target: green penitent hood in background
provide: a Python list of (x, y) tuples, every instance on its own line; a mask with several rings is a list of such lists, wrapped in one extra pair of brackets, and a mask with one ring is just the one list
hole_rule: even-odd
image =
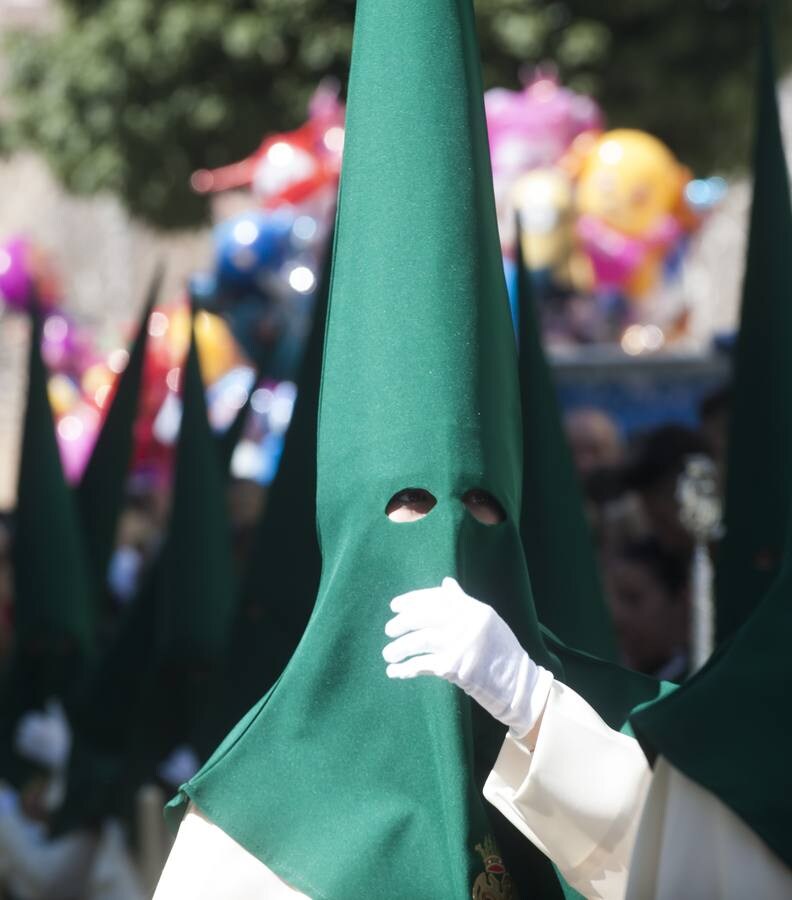
[(776, 95), (769, 11), (764, 13), (758, 71), (753, 196), (743, 289), (742, 310), (736, 350), (725, 503), (725, 535), (718, 548), (716, 578), (716, 630), (719, 643), (734, 633), (766, 594), (779, 572), (788, 522), (792, 482), (792, 252), (792, 205)]
[(316, 464), (317, 418), (330, 272), (330, 251), (325, 254), (314, 303), (314, 314), (297, 381), (298, 392), (279, 467), (257, 527), (241, 583), (230, 639), (213, 689), (209, 711), (200, 724), (193, 744), (202, 759), (206, 757), (241, 716), (270, 688), (284, 668), (303, 633), (315, 601), (321, 568), (321, 558), (316, 531)]
[(9, 755), (13, 731), (19, 716), (55, 697), (69, 703), (93, 649), (96, 612), (95, 595), (73, 495), (64, 477), (47, 390), (47, 374), (41, 354), (42, 323), (39, 313), (33, 313), (30, 343), (27, 403), (23, 422), (13, 554), (15, 594), (15, 637), (13, 650), (0, 682), (0, 744), (4, 747), (0, 764), (0, 777), (14, 777), (14, 760)]
[(592, 532), (586, 517), (581, 489), (563, 427), (555, 387), (542, 345), (540, 328), (529, 275), (523, 257), (518, 222), (517, 243), (518, 343), (524, 450), (522, 507), (520, 527), (537, 613), (542, 623), (571, 645), (606, 659), (615, 660), (617, 655), (615, 636), (599, 573)]
[(173, 498), (163, 554), (153, 573), (156, 615), (154, 640), (140, 712), (138, 756), (152, 767), (179, 744), (187, 742), (207, 708), (212, 682), (216, 676), (227, 645), (236, 593), (225, 491), (226, 479), (217, 445), (208, 420), (194, 329), (182, 374), (182, 417), (175, 458)]
[[(382, 652), (392, 596), (455, 576), (467, 591), (497, 608), (538, 663), (563, 671), (558, 659), (547, 651), (535, 616), (519, 531), (522, 443), (517, 362), (497, 232), (473, 11), (471, 0), (358, 0), (319, 413), (316, 508), (323, 569), (314, 612), (298, 647), (277, 684), (233, 729), (200, 773), (184, 786), (170, 807), (177, 813), (191, 797), (207, 816), (291, 885), (315, 899), (391, 897), (461, 900), (484, 886), (486, 857), (494, 839), (516, 884), (511, 897), (560, 898), (563, 889), (550, 863), (481, 798), (481, 787), (496, 757), (506, 731), (452, 686), (436, 678), (397, 683), (386, 678)], [(420, 521), (395, 524), (384, 513), (390, 498), (406, 488), (421, 488), (437, 499), (434, 508)], [(467, 512), (461, 498), (471, 488), (489, 491), (505, 511), (505, 521), (495, 526), (482, 525)], [(647, 700), (655, 686), (640, 681)]]
[(110, 404), (100, 432), (76, 494), (87, 552), (98, 588), (104, 588), (108, 567), (115, 543), (118, 522), (124, 499), (124, 490), (134, 443), (134, 429), (143, 370), (147, 338), (147, 323), (160, 289), (163, 275), (162, 267), (158, 267), (152, 278), (125, 369), (116, 379)]
[(200, 718), (206, 713), (211, 686), (227, 644), (235, 592), (225, 494), (225, 476), (217, 443), (209, 425), (194, 332), (182, 371), (182, 417), (175, 457), (174, 484), (170, 518), (163, 548), (141, 581), (139, 589), (110, 642), (92, 668), (74, 710), (75, 750), (72, 756), (67, 797), (60, 818), (60, 828), (75, 827), (130, 808), (135, 789), (153, 778), (157, 767), (174, 748), (190, 741)]

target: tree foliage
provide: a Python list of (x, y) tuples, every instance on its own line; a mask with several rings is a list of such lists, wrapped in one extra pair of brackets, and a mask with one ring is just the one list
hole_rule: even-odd
[[(5, 136), (12, 146), (29, 145), (42, 152), (65, 185), (79, 193), (109, 190), (119, 195), (133, 214), (162, 227), (197, 224), (204, 213), (203, 202), (189, 191), (189, 175), (194, 169), (229, 163), (251, 152), (265, 133), (295, 127), (305, 116), (307, 100), (320, 78), (330, 75), (346, 83), (355, 0), (61, 0), (64, 21), (52, 34), (15, 34), (5, 47), (8, 65)], [(603, 104), (610, 124), (646, 128), (666, 140), (681, 158), (703, 174), (744, 164), (750, 132), (758, 0), (476, 0), (486, 84), (517, 86), (521, 73), (550, 58), (567, 84), (592, 93)], [(792, 3), (779, 3), (776, 39), (784, 61), (792, 55)]]

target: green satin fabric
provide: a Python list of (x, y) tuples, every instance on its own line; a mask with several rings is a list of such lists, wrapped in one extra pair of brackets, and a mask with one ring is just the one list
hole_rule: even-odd
[(68, 705), (75, 689), (81, 681), (93, 650), (97, 605), (74, 498), (63, 474), (47, 390), (47, 374), (41, 354), (42, 321), (36, 312), (32, 317), (27, 404), (23, 424), (13, 554), (15, 605), (15, 640), (12, 653), (0, 677), (0, 777), (15, 781), (25, 769), (12, 751), (12, 736), (20, 716), (31, 709), (41, 708), (50, 697), (58, 697)]
[(740, 324), (734, 362), (734, 378), (725, 499), (725, 534), (718, 548), (716, 578), (716, 629), (719, 644), (735, 632), (765, 596), (780, 571), (792, 493), (789, 461), (792, 456), (792, 352), (792, 212), (788, 174), (779, 119), (769, 21), (764, 22), (758, 71), (753, 195)]

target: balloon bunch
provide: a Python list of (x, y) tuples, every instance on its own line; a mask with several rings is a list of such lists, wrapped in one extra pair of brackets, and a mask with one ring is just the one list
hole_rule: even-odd
[(25, 236), (17, 235), (0, 242), (0, 305), (15, 311), (29, 311), (35, 303), (42, 310), (51, 310), (59, 304), (61, 289), (53, 267), (46, 253), (36, 244)]
[(659, 139), (644, 132), (625, 128), (602, 133), (602, 116), (594, 101), (561, 87), (554, 79), (542, 74), (519, 93), (496, 89), (485, 96), (500, 229), (508, 269), (515, 237), (515, 223), (519, 218), (524, 254), (539, 297), (548, 303), (545, 322), (575, 340), (619, 339), (626, 326), (648, 315), (645, 299), (656, 293), (677, 273), (692, 234), (725, 193), (725, 182), (718, 178), (696, 180)]
[(344, 108), (338, 98), (338, 87), (323, 81), (310, 101), (307, 121), (296, 130), (266, 137), (256, 152), (244, 160), (218, 169), (195, 172), (192, 178), (193, 189), (203, 194), (242, 188), (250, 190), (250, 210), (216, 225), (214, 233), (214, 257), (210, 271), (194, 275), (190, 282), (190, 295), (199, 306), (224, 315), (241, 347), (262, 372), (277, 379), (292, 378), (309, 321), (318, 259), (326, 240), (334, 213), (344, 134)]
[(95, 349), (87, 332), (79, 328), (73, 320), (61, 307), (62, 287), (51, 259), (41, 247), (27, 236), (16, 235), (0, 242), (0, 308), (12, 313), (30, 313), (35, 310), (43, 317), (42, 340), (42, 356), (49, 370), (48, 389), (62, 461), (67, 478), (73, 481), (79, 478), (93, 446), (101, 421), (103, 407), (115, 376), (109, 365)]

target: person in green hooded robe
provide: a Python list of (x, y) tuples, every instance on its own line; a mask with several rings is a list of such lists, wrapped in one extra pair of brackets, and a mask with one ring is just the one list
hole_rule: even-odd
[(348, 103), (348, 114), (324, 352), (317, 445), (317, 513), (322, 569), (316, 604), (302, 639), (276, 684), (235, 726), (199, 773), (183, 786), (167, 812), (183, 822), (155, 895), (158, 900), (180, 897), (424, 898), (428, 900), (577, 896), (505, 818), (487, 811), (480, 792), (503, 741), (504, 729), (451, 686), (433, 678), (396, 684), (382, 673), (383, 630), (393, 595), (452, 576), (465, 591), (488, 600), (510, 625), (538, 664), (582, 685), (613, 727), (622, 727), (632, 706), (657, 694), (657, 683), (571, 651), (539, 630), (520, 535), (522, 436), (517, 360), (498, 239), (472, 1), (465, 0), (358, 0)]

